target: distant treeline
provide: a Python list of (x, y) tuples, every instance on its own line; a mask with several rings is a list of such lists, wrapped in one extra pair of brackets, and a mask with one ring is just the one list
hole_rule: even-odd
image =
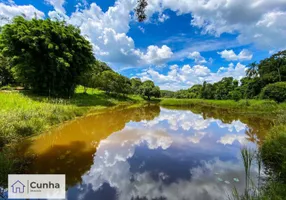
[(95, 59), (90, 42), (80, 34), (80, 30), (73, 26), (60, 21), (53, 21), (49, 19), (37, 19), (27, 20), (20, 16), (13, 19), (10, 23), (3, 26), (0, 30), (0, 87), (11, 85), (22, 86), (32, 91), (36, 94), (59, 97), (71, 97), (74, 93), (76, 86), (80, 84), (86, 87), (99, 88), (109, 93), (124, 94), (139, 94), (150, 99), (152, 96), (159, 97), (160, 93), (159, 87), (156, 87), (152, 81), (148, 81), (142, 82), (138, 79), (129, 79), (115, 72), (105, 64)]
[(213, 84), (205, 82), (202, 84), (197, 84), (188, 89), (175, 92), (164, 90), (161, 91), (161, 97), (170, 98), (187, 98), (210, 99), (224, 100), (228, 99), (232, 99), (237, 101), (241, 99), (273, 99), (279, 102), (282, 102), (286, 100), (286, 50), (277, 53), (273, 55), (269, 58), (262, 60), (258, 63), (255, 62), (250, 64), (246, 73), (247, 76), (243, 78), (239, 81), (235, 80), (231, 77), (225, 77), (220, 81)]
[(99, 61), (95, 61), (93, 65), (80, 77), (79, 84), (87, 88), (97, 88), (107, 92), (107, 93), (128, 94), (134, 94), (141, 95), (146, 97), (150, 100), (151, 97), (160, 97), (160, 88), (153, 83), (152, 81), (148, 80), (143, 82), (138, 78), (134, 78), (130, 79), (115, 72), (105, 63)]

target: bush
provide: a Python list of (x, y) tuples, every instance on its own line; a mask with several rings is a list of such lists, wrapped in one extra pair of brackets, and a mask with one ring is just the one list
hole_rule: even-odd
[(231, 91), (230, 94), (231, 98), (235, 101), (238, 102), (242, 97), (242, 95), (240, 91), (238, 90), (233, 90), (235, 91)]
[(274, 127), (266, 138), (261, 148), (262, 158), (264, 163), (267, 170), (280, 181), (286, 183), (286, 126), (284, 125)]
[(282, 102), (286, 100), (286, 82), (278, 82), (276, 83), (270, 84), (264, 87), (261, 93), (261, 98), (264, 99), (272, 99), (278, 102)]

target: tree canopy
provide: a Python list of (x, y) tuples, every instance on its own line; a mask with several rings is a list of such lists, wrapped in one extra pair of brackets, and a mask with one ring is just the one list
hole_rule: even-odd
[(1, 31), (0, 40), (0, 49), (5, 57), (10, 58), (13, 66), (13, 70), (15, 73), (15, 78), (20, 82), (31, 88), (35, 92), (39, 94), (58, 96), (68, 96), (72, 95), (78, 81), (78, 77), (88, 69), (94, 61), (94, 58), (91, 44), (80, 34), (80, 30), (71, 25), (64, 24), (66, 22), (53, 21), (49, 19), (37, 19), (27, 20), (22, 17), (15, 17), (11, 23), (4, 26)]
[(160, 97), (160, 88), (153, 83), (154, 82), (150, 80), (146, 80), (148, 81), (143, 82), (139, 89), (142, 96), (146, 96), (148, 99), (149, 101), (153, 95), (155, 97)]
[(258, 72), (257, 72), (261, 78), (263, 82), (267, 84), (277, 82), (286, 81), (286, 50), (282, 51), (281, 51), (273, 55), (269, 58), (262, 60), (258, 65)]
[(7, 58), (5, 57), (1, 54), (0, 55), (0, 86), (3, 86), (14, 83), (15, 81), (14, 79), (11, 65)]

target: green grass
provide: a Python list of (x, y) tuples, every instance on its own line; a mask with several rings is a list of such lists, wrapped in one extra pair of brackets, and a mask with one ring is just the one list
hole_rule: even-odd
[(262, 157), (263, 161), (268, 173), (273, 177), (275, 177), (275, 180), (283, 183), (286, 184), (286, 126), (285, 124), (281, 124), (276, 126), (271, 129), (264, 142), (261, 148)]
[(260, 113), (283, 113), (286, 109), (286, 103), (283, 103), (279, 104), (274, 101), (268, 100), (241, 100), (237, 102), (232, 100), (214, 100), (192, 99), (169, 99), (165, 98), (167, 99), (161, 99), (160, 105), (165, 106), (197, 106), (201, 106), (217, 108), (221, 108), (228, 109), (239, 112)]
[(35, 134), (40, 133), (47, 130), (53, 126), (61, 123), (65, 121), (70, 120), (83, 115), (89, 112), (107, 107), (116, 105), (143, 102), (143, 99), (137, 96), (126, 96), (107, 94), (103, 91), (88, 89), (87, 94), (83, 94), (83, 87), (78, 87), (74, 96), (70, 99), (59, 99), (35, 96), (26, 92), (25, 93), (15, 92), (0, 92), (0, 147), (7, 143), (21, 139), (21, 137), (29, 136)]

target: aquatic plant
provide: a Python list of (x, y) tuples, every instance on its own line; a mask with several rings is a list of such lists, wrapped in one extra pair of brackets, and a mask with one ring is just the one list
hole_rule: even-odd
[(245, 195), (249, 194), (248, 193), (249, 187), (249, 182), (251, 181), (250, 178), (250, 172), (253, 159), (255, 154), (254, 155), (253, 151), (246, 148), (244, 148), (241, 150), (241, 154), (243, 161), (245, 173), (245, 185), (246, 183), (245, 190)]
[[(282, 138), (277, 139), (276, 136), (271, 135), (271, 139), (266, 139), (265, 143), (262, 146), (263, 151), (253, 151), (244, 147), (241, 151), (241, 154), (243, 161), (245, 172), (245, 191), (243, 195), (239, 193), (236, 187), (233, 188), (232, 195), (227, 196), (231, 200), (266, 200), (270, 199), (281, 200), (285, 199), (286, 193), (286, 186), (284, 182), (285, 180), (283, 177), (284, 170), (283, 167), (283, 161), (284, 157), (280, 153), (280, 149), (268, 149), (273, 146), (269, 145), (274, 142), (277, 143), (283, 143), (285, 146), (285, 140), (281, 139)], [(258, 176), (257, 185), (251, 178), (251, 168), (254, 158), (258, 167)], [(263, 161), (268, 166), (268, 170), (266, 167), (266, 170), (271, 172), (267, 178), (266, 182), (261, 183), (261, 175), (262, 165)], [(280, 155), (280, 161), (278, 161), (275, 152)], [(275, 165), (273, 168), (273, 163), (269, 161), (271, 160), (275, 161)], [(278, 128), (274, 128), (272, 131), (276, 130)], [(267, 151), (267, 154), (264, 152)]]
[(260, 182), (261, 174), (261, 164), (259, 156), (260, 156), (260, 153), (251, 149), (246, 148), (248, 147), (243, 147), (241, 150), (241, 156), (243, 161), (245, 177), (245, 190), (243, 194), (240, 194), (236, 187), (233, 188), (232, 195), (229, 195), (228, 199), (233, 200), (256, 200), (260, 199), (260, 192), (259, 188), (256, 184), (255, 181), (252, 180), (251, 175), (251, 168), (253, 164), (254, 158), (257, 162), (258, 168), (258, 183)]

